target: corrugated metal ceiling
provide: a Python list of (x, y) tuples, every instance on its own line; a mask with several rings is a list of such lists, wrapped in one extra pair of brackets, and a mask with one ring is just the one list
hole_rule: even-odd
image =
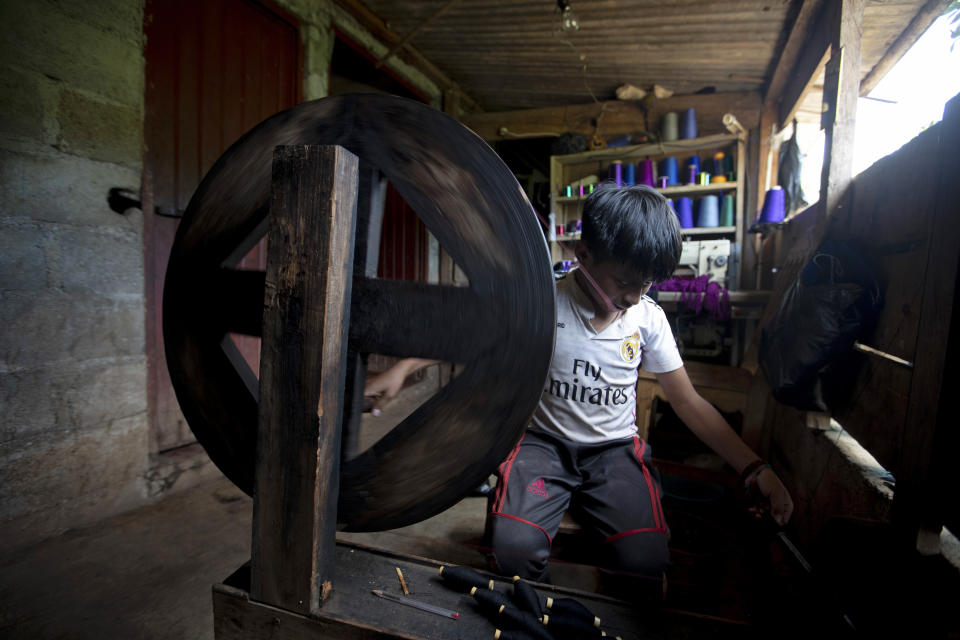
[[(799, 8), (798, 0), (675, 0), (667, 2), (652, 0), (569, 0), (580, 22), (580, 31), (560, 31), (560, 14), (555, 0), (364, 0), (364, 4), (400, 36), (411, 35), (408, 42), (456, 83), (487, 112), (613, 99), (616, 88), (624, 83), (648, 88), (655, 83), (682, 95), (711, 87), (720, 92), (765, 88)], [(863, 70), (866, 75), (924, 4), (926, 0), (873, 1), (868, 3), (864, 17)]]

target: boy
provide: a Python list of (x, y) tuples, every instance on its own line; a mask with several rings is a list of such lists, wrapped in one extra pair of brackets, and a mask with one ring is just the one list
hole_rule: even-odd
[[(668, 562), (667, 529), (659, 499), (659, 487), (650, 469), (650, 447), (636, 435), (634, 408), (638, 366), (655, 374), (674, 411), (694, 433), (769, 500), (771, 513), (780, 525), (789, 520), (793, 506), (788, 492), (767, 464), (758, 458), (728, 425), (719, 413), (692, 388), (664, 313), (646, 294), (652, 284), (670, 277), (681, 257), (682, 239), (677, 219), (664, 196), (647, 186), (621, 188), (602, 187), (589, 196), (584, 203), (581, 238), (574, 250), (580, 266), (557, 285), (557, 327), (555, 348), (543, 394), (526, 433), (497, 471), (498, 483), (488, 516), (492, 563), (499, 573), (544, 581), (551, 544), (565, 511), (570, 508), (580, 524), (599, 538), (600, 563), (620, 574), (660, 579)], [(365, 393), (393, 397), (403, 377), (428, 361), (402, 361), (393, 376), (372, 380)]]

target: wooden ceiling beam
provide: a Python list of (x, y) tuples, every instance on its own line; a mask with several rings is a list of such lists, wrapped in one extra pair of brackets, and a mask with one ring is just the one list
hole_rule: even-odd
[(860, 96), (865, 96), (871, 91), (916, 41), (945, 10), (948, 4), (947, 0), (930, 0), (921, 8), (901, 34), (893, 43), (860, 83)]
[(794, 75), (794, 71), (804, 49), (807, 41), (814, 29), (823, 4), (823, 0), (804, 0), (793, 23), (789, 36), (779, 57), (770, 81), (764, 93), (764, 104), (769, 105), (778, 103), (789, 78)]
[[(441, 90), (456, 89), (460, 94), (461, 103), (465, 108), (481, 112), (483, 108), (454, 81), (445, 74), (428, 59), (408, 43), (400, 45), (396, 55), (422, 72), (429, 78), (440, 86)], [(402, 42), (403, 38), (391, 30), (381, 18), (374, 13), (360, 0), (336, 0), (338, 5), (357, 20), (357, 22), (375, 38), (389, 48), (395, 47)]]
[(665, 112), (696, 108), (700, 135), (727, 132), (721, 123), (724, 113), (733, 113), (747, 130), (758, 127), (762, 100), (759, 92), (745, 91), (699, 95), (695, 94), (679, 95), (656, 101), (645, 111), (640, 101), (611, 101), (512, 111), (467, 114), (462, 117), (462, 122), (487, 141), (507, 140), (522, 137), (551, 137), (567, 132), (579, 133), (589, 138), (596, 133), (608, 139), (613, 136), (637, 132), (643, 129), (645, 121), (653, 131), (659, 130), (660, 119)]
[(831, 6), (828, 6), (819, 12), (819, 16), (813, 26), (812, 30), (808, 31), (802, 48), (793, 64), (784, 86), (776, 98), (771, 97), (769, 103), (777, 107), (777, 129), (782, 128), (787, 125), (807, 92), (815, 83), (821, 71), (829, 58), (835, 30)]
[(448, 0), (448, 2), (435, 12), (420, 22), (389, 49), (387, 53), (380, 57), (375, 66), (377, 69), (381, 66), (397, 51), (407, 45), (410, 40), (421, 30), (443, 14), (454, 5), (461, 1), (459, 0)]

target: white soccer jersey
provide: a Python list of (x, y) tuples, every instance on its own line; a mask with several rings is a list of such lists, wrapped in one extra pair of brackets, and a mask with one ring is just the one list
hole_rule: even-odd
[(656, 374), (679, 369), (683, 363), (668, 321), (662, 309), (647, 296), (598, 334), (589, 321), (596, 314), (589, 299), (571, 275), (557, 283), (557, 319), (556, 342), (544, 390), (530, 426), (572, 441), (591, 443), (630, 437), (636, 433), (635, 418), (636, 386), (639, 367)]

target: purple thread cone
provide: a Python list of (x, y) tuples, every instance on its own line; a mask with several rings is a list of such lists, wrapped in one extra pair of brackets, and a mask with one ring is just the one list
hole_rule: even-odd
[(677, 199), (677, 206), (676, 210), (680, 223), (681, 228), (694, 228), (693, 211), (693, 203), (691, 198), (687, 197), (682, 197)]
[(719, 226), (719, 200), (717, 195), (707, 195), (700, 199), (698, 205), (699, 211), (697, 221), (697, 227), (715, 227)]
[(683, 114), (681, 119), (680, 136), (681, 139), (692, 139), (697, 137), (697, 132), (696, 113), (694, 108), (688, 108)]
[(667, 157), (662, 160), (660, 164), (660, 177), (667, 177), (667, 186), (673, 186), (678, 184), (678, 165), (676, 157)]
[(698, 156), (692, 156), (686, 162), (688, 177), (687, 184), (696, 184), (699, 172), (700, 172), (700, 160)]
[(759, 222), (774, 223), (783, 221), (785, 217), (785, 193), (781, 187), (777, 186), (767, 191), (761, 213)]
[(623, 184), (626, 186), (631, 186), (636, 184), (636, 179), (635, 166), (633, 163), (629, 163), (623, 166), (623, 171), (624, 175), (623, 180)]
[(653, 162), (649, 160), (644, 160), (641, 164), (641, 184), (653, 187), (655, 184)]
[(623, 169), (621, 161), (615, 161), (609, 166), (608, 173), (608, 178), (619, 187), (623, 186), (623, 174), (622, 176)]

